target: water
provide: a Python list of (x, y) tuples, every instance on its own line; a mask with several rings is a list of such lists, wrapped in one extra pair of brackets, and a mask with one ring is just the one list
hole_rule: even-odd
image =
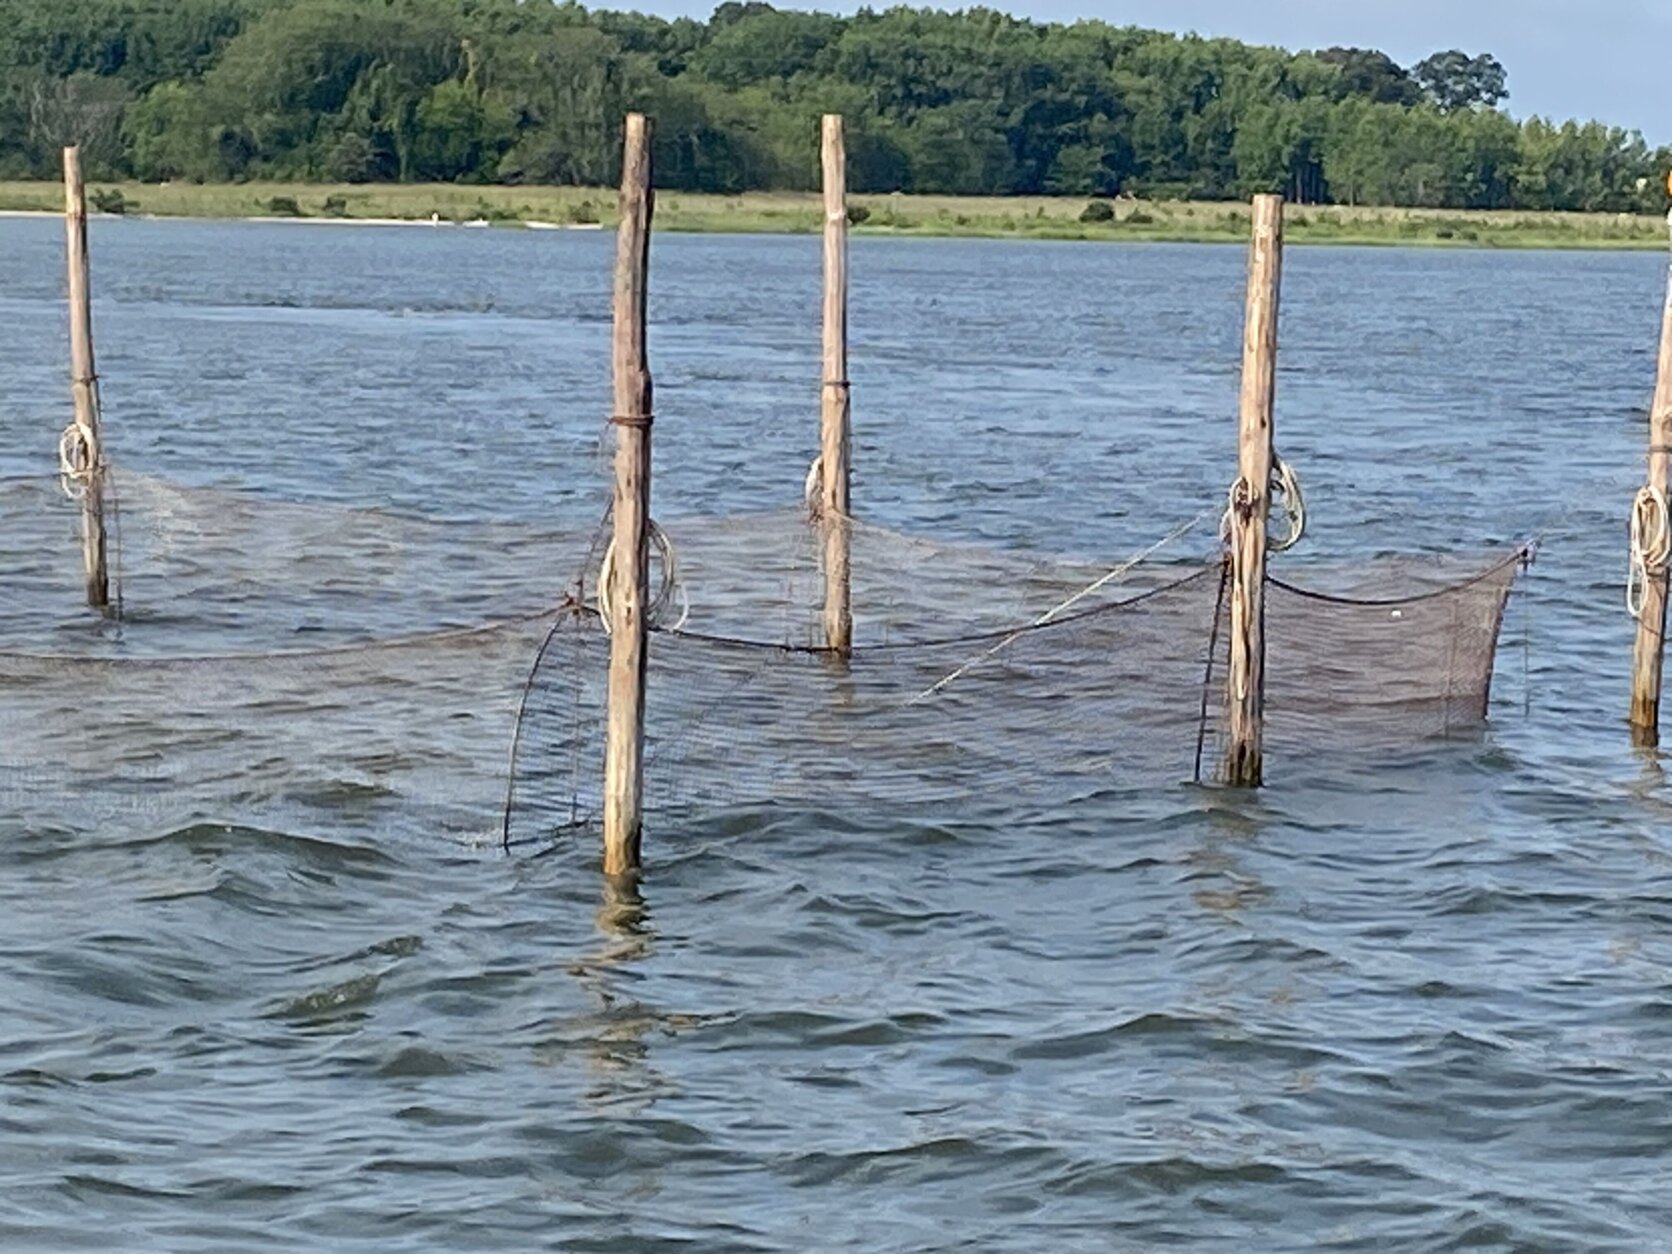
[[(0, 1243), (8, 1250), (866, 1249), (1643, 1249), (1663, 1241), (1672, 1110), (1665, 1028), (1672, 1019), (1672, 801), (1657, 761), (1632, 754), (1622, 725), (1632, 628), (1621, 607), (1626, 503), (1639, 477), (1663, 269), (1654, 256), (1295, 249), (1286, 276), (1278, 443), (1306, 480), (1314, 530), (1289, 563), (1482, 547), (1549, 527), (1539, 565), (1505, 625), (1491, 734), (1386, 764), (1279, 761), (1258, 797), (1166, 785), (1068, 820), (908, 825), (859, 814), (726, 815), (651, 837), (640, 899), (603, 890), (584, 849), (514, 859), (449, 835), (388, 829), (351, 809), (311, 830), (9, 827), (0, 856)], [(599, 499), (598, 424), (606, 412), (609, 240), (603, 235), (104, 222), (93, 227), (97, 330), (111, 448), (123, 465), (183, 482), (476, 521), (592, 522)], [(1232, 471), (1242, 258), (1237, 248), (865, 240), (853, 245), (856, 501), (877, 522), (1011, 547), (1119, 557), (1219, 498)], [(659, 513), (728, 512), (793, 502), (814, 442), (818, 258), (812, 239), (664, 238), (653, 259)], [(40, 469), (66, 416), (57, 224), (0, 222), (4, 473)], [(365, 605), (367, 629), (406, 629), (388, 606)]]

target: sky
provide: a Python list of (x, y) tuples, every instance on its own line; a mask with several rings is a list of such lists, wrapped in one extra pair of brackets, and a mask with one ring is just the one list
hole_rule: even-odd
[[(1040, 20), (1065, 21), (1088, 18), (1182, 32), (1187, 30), (1297, 49), (1339, 45), (1378, 48), (1408, 66), (1434, 51), (1452, 48), (1495, 54), (1509, 71), (1509, 110), (1516, 115), (1591, 118), (1642, 131), (1653, 144), (1672, 143), (1672, 0), (1260, 0), (983, 0), (988, 6)], [(592, 0), (593, 7), (637, 8), (663, 15), (706, 17), (715, 0)], [(778, 7), (852, 11), (854, 3), (774, 0)], [(975, 0), (944, 0), (934, 7), (964, 7)], [(874, 8), (886, 8), (893, 0), (871, 0)]]

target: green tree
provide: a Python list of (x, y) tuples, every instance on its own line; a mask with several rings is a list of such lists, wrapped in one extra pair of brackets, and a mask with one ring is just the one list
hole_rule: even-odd
[(1452, 50), (1433, 54), (1413, 68), (1412, 76), (1428, 100), (1446, 113), (1477, 107), (1495, 109), (1508, 95), (1506, 70), (1496, 58), (1485, 54), (1472, 57), (1462, 51)]
[(1243, 116), (1233, 147), (1236, 170), (1236, 191), (1242, 197), (1261, 192), (1278, 192), (1299, 203), (1316, 203), (1329, 198), (1324, 168), (1329, 107), (1317, 100), (1278, 102), (1251, 106)]
[(691, 68), (703, 77), (730, 89), (774, 79), (781, 83), (814, 68), (843, 31), (843, 23), (835, 17), (818, 13), (780, 12), (761, 5), (750, 12), (720, 26), (691, 59)]
[[(497, 164), (497, 177), (514, 182), (606, 184), (614, 179), (618, 166), (622, 116), (633, 96), (628, 63), (616, 41), (601, 31), (579, 25), (553, 29), (538, 41), (502, 40), (484, 46), (483, 78), (486, 85), (498, 94), (515, 117), (515, 140)], [(660, 79), (651, 66), (642, 66), (638, 76), (650, 84)]]
[(1011, 193), (1014, 189), (1016, 173), (1008, 140), (979, 102), (963, 101), (921, 111), (908, 133), (912, 191), (956, 194)]
[(1316, 54), (1319, 61), (1336, 69), (1338, 76), (1338, 90), (1341, 95), (1359, 97), (1372, 103), (1411, 106), (1422, 99), (1421, 89), (1408, 72), (1383, 52), (1360, 48), (1334, 47)]
[(516, 121), (513, 110), (495, 93), (484, 93), (469, 82), (450, 79), (436, 85), (417, 103), (412, 141), (412, 177), (421, 180), (491, 179), (501, 158), (516, 140)]
[(217, 129), (210, 121), (198, 87), (171, 80), (157, 85), (127, 111), (125, 131), (133, 174), (145, 181), (169, 181), (179, 179), (206, 181), (225, 179), (239, 171), (227, 169), (218, 159)]

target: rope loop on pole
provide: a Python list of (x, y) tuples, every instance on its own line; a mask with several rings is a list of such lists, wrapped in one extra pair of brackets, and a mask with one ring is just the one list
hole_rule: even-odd
[[(691, 616), (688, 590), (679, 576), (675, 547), (661, 526), (652, 519), (648, 525), (648, 535), (651, 547), (659, 561), (661, 577), (656, 590), (645, 610), (646, 623), (659, 627), (676, 600), (680, 603), (680, 616), (667, 630), (680, 631)], [(596, 597), (599, 621), (606, 635), (611, 633), (614, 614), (611, 589), (616, 571), (616, 554), (613, 538), (603, 555), (599, 571)]]
[(1633, 502), (1630, 521), (1630, 563), (1626, 591), (1627, 610), (1635, 620), (1641, 621), (1650, 581), (1663, 577), (1672, 558), (1672, 516), (1665, 493), (1653, 485), (1647, 484), (1638, 490)]
[(96, 437), (91, 430), (79, 423), (72, 421), (61, 434), (58, 449), (60, 483), (67, 498), (80, 501), (86, 494), (91, 478), (100, 464)]
[(1285, 535), (1270, 542), (1272, 552), (1284, 552), (1295, 547), (1305, 535), (1307, 519), (1305, 502), (1298, 475), (1290, 464), (1274, 453), (1270, 489), (1274, 502), (1280, 502), (1287, 526)]
[[(1247, 478), (1239, 475), (1229, 490), (1226, 509), (1221, 520), (1221, 540), (1233, 569), (1249, 569), (1257, 560), (1251, 524), (1260, 500)], [(1268, 512), (1271, 504), (1279, 504), (1287, 524), (1282, 536), (1267, 536), (1267, 553), (1283, 552), (1294, 547), (1306, 533), (1306, 509), (1299, 479), (1292, 467), (1274, 452), (1267, 487)], [(1239, 702), (1248, 699), (1247, 681), (1252, 665), (1247, 639), (1233, 633), (1230, 640), (1231, 670), (1236, 677), (1235, 697)], [(1244, 579), (1232, 579), (1230, 589), (1233, 620), (1247, 621), (1252, 613), (1251, 588)]]
[(1227, 504), (1221, 518), (1219, 531), (1222, 545), (1228, 549), (1234, 546), (1240, 523), (1246, 520), (1251, 505), (1249, 489), (1246, 479), (1240, 476), (1232, 484), (1228, 493)]
[(822, 453), (811, 461), (804, 485), (804, 502), (810, 520), (817, 521), (823, 514), (823, 476), (824, 466)]
[[(1280, 536), (1268, 536), (1268, 550), (1276, 554), (1294, 548), (1305, 535), (1307, 520), (1306, 506), (1298, 474), (1289, 463), (1274, 453), (1268, 487), (1268, 500), (1282, 511), (1285, 522), (1285, 532)], [(1255, 504), (1252, 491), (1245, 478), (1239, 477), (1232, 485), (1220, 527), (1221, 543), (1228, 548), (1232, 547), (1239, 523), (1246, 522)]]

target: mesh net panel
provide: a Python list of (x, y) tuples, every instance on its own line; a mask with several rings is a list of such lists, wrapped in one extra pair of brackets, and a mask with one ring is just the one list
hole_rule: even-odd
[[(916, 536), (855, 520), (844, 520), (849, 536), (855, 642), (893, 644), (1002, 630), (1033, 621), (1109, 573), (1110, 562), (1010, 551), (994, 547)], [(822, 643), (823, 586), (819, 536), (801, 510), (785, 510), (717, 518), (680, 520), (666, 527), (676, 547), (677, 566), (690, 591), (689, 632), (812, 648)], [(1079, 610), (1109, 604), (1174, 581), (1198, 563), (1163, 560), (1139, 565), (1072, 607)]]
[[(1218, 566), (1046, 625), (940, 641), (858, 647), (847, 664), (816, 652), (670, 631), (651, 635), (646, 715), (646, 818), (669, 823), (715, 807), (807, 806), (844, 812), (914, 813), (932, 820), (1023, 813), (1039, 818), (1101, 792), (1214, 779), (1224, 750), (1227, 608)], [(1518, 562), (1507, 558), (1462, 583), (1431, 591), (1428, 572), (1357, 570), (1391, 596), (1372, 602), (1268, 581), (1266, 749), (1273, 773), (1307, 754), (1405, 747), (1483, 726), (1499, 624)], [(591, 823), (600, 814), (607, 640), (592, 613), (562, 616), (533, 674), (514, 771), (510, 839), (536, 838), (554, 826)]]
[[(119, 821), (151, 828), (205, 820), (309, 827), (349, 817), (486, 839), (499, 836), (510, 788), (508, 835), (533, 840), (599, 816), (608, 641), (588, 603), (602, 548), (596, 523), (565, 530), (294, 503), (114, 474), (125, 622), (107, 625), (82, 607), (77, 507), (51, 479), (0, 482), (0, 797), (33, 826)], [(647, 708), (646, 816), (655, 825), (729, 807), (809, 807), (963, 820), (1049, 814), (1100, 793), (1214, 778), (1223, 750), (1225, 611), (1219, 566), (1154, 560), (1132, 568), (1045, 626), (1023, 628), (1108, 573), (1109, 564), (925, 539), (851, 522), (856, 655), (843, 665), (816, 650), (822, 593), (818, 537), (798, 511), (667, 522), (684, 595), (668, 611), (683, 627), (652, 634)], [(1478, 728), (1484, 720), (1497, 633), (1516, 564), (1371, 562), (1268, 583), (1268, 774), (1275, 779), (1308, 752), (1392, 748)], [(579, 587), (582, 604), (558, 611), (564, 588)]]
[[(242, 492), (169, 483), (157, 478), (117, 471), (109, 477), (106, 510), (113, 576), (120, 577), (128, 648), (244, 652), (360, 642), (373, 638), (471, 624), (549, 606), (587, 541), (584, 531), (536, 530), (495, 522), (414, 518), (372, 509), (284, 501)], [(38, 639), (43, 624), (69, 628), (56, 645), (105, 644), (87, 631), (79, 562), (79, 504), (66, 497), (55, 478), (0, 483), (0, 579), (18, 591), (0, 604), (0, 626), (7, 640)]]
[(44, 828), (115, 822), (154, 831), (197, 822), (244, 822), (304, 832), (346, 816), (485, 839), (496, 832), (518, 703), (532, 657), (551, 622), (551, 618), (377, 645), (285, 655), (191, 658), (182, 660), (71, 658), (0, 653), (0, 789), (27, 825)]
[(1359, 600), (1270, 578), (1267, 584), (1267, 746), (1280, 769), (1283, 756), (1347, 747), (1355, 751), (1399, 748), (1435, 738), (1477, 733), (1486, 721), (1496, 647), (1506, 601), (1521, 564), (1518, 553), (1466, 578), (1456, 562), (1374, 564), (1351, 582), (1375, 592)]
[[(1066, 806), (1093, 793), (1191, 778), (1199, 705), (1220, 580), (1214, 568), (1122, 605), (1092, 611), (1047, 627), (950, 641), (860, 648), (846, 665), (823, 653), (671, 632), (652, 633), (646, 711), (646, 817), (668, 821), (720, 806), (874, 807), (885, 813), (910, 809), (947, 819)], [(588, 823), (600, 813), (608, 639), (590, 612), (567, 615), (557, 626), (533, 676), (516, 765), (512, 839), (537, 835), (541, 815), (558, 814), (565, 823)]]

